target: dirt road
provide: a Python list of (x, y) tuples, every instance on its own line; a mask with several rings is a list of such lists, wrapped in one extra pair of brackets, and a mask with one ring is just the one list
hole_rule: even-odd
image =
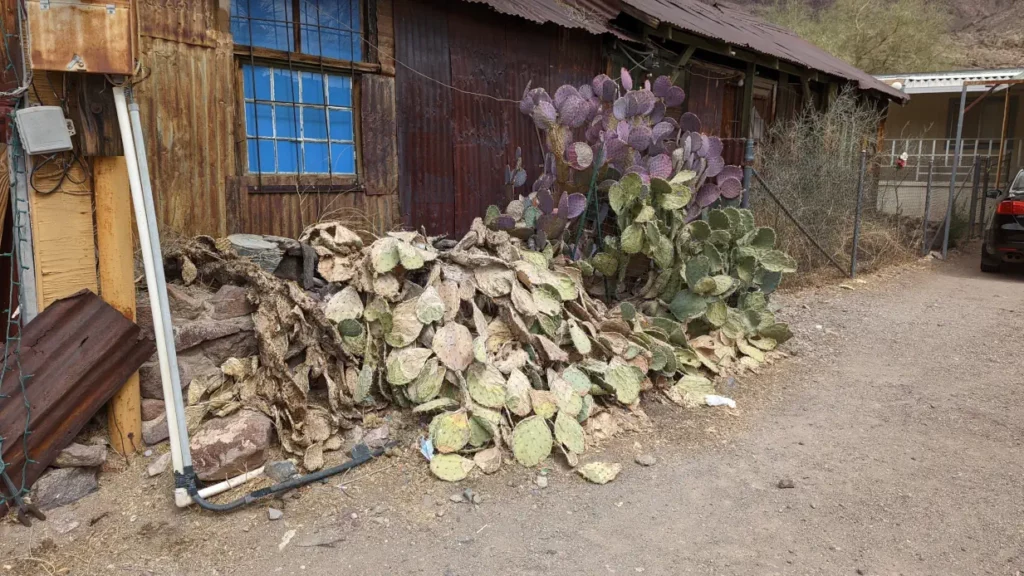
[[(451, 503), (448, 497), (460, 489), (424, 477), (423, 465), (412, 456), (376, 463), (341, 489), (337, 480), (283, 500), (285, 518), (271, 523), (263, 506), (225, 517), (171, 510), (168, 487), (115, 481), (76, 507), (56, 511), (51, 526), (30, 531), (11, 526), (0, 527), (0, 558), (35, 557), (39, 560), (0, 561), (26, 573), (71, 567), (74, 573), (135, 574), (794, 574), (1015, 575), (1024, 571), (1024, 376), (1020, 355), (1024, 338), (1024, 277), (981, 276), (974, 256), (869, 278), (846, 289), (832, 287), (779, 298), (798, 335), (789, 358), (759, 377), (743, 379), (729, 392), (739, 401), (739, 410), (705, 409), (693, 413), (651, 403), (652, 431), (620, 438), (606, 446), (602, 458), (624, 462), (626, 471), (609, 486), (591, 486), (557, 466), (543, 491), (533, 484), (535, 473), (517, 468), (467, 484), (485, 499), (479, 506)], [(633, 463), (634, 445), (659, 457), (648, 469)], [(61, 536), (54, 527), (75, 519), (83, 525)], [(792, 479), (794, 489), (777, 488), (779, 479)], [(108, 513), (90, 527), (89, 520), (101, 512)]]

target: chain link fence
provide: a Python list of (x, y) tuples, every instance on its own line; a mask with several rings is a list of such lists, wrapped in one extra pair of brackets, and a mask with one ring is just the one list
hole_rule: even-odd
[[(28, 495), (27, 472), (30, 465), (36, 463), (29, 455), (29, 439), (32, 433), (32, 407), (26, 394), (26, 386), (32, 375), (25, 373), (21, 365), (21, 342), (24, 293), (22, 279), (32, 272), (24, 263), (22, 256), (28, 249), (27, 228), (29, 224), (27, 198), (17, 193), (19, 184), (26, 182), (25, 158), (16, 136), (5, 154), (6, 166), (7, 188), (5, 192), (10, 204), (5, 207), (2, 247), (0, 254), (0, 275), (7, 275), (8, 293), (0, 295), (3, 305), (2, 314), (6, 324), (4, 333), (5, 341), (3, 360), (0, 375), (0, 412), (7, 416), (23, 413), (23, 429), (19, 421), (20, 437), (10, 438), (0, 437), (0, 512), (14, 507), (22, 524), (30, 524), (25, 512), (41, 517), (38, 510), (24, 503), (23, 498)], [(16, 450), (22, 453), (22, 465), (15, 467), (9, 466), (3, 455), (12, 453), (12, 442), (17, 444)], [(4, 403), (21, 403), (13, 407)]]

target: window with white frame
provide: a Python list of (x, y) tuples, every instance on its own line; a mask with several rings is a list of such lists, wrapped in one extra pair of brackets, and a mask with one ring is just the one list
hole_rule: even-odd
[(231, 28), (241, 64), (246, 139), (245, 168), (248, 173), (259, 175), (326, 175), (355, 176), (357, 172), (356, 118), (354, 114), (354, 84), (357, 80), (356, 64), (363, 59), (361, 24), (362, 0), (231, 0)]
[(272, 174), (328, 174), (351, 175), (356, 174), (355, 137), (351, 78), (343, 75), (303, 70), (291, 70), (269, 66), (243, 64), (243, 71), (248, 167), (249, 173)]

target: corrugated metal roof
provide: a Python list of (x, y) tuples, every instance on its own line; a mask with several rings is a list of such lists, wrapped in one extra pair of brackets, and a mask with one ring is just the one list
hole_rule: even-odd
[[(889, 85), (893, 85), (898, 82), (902, 84), (902, 90), (908, 94), (943, 93), (957, 93), (961, 91), (963, 83), (969, 81), (986, 81), (1020, 79), (1024, 78), (1024, 68), (973, 70), (923, 73), (892, 74), (875, 76), (877, 79)], [(988, 90), (987, 86), (968, 86), (968, 92), (980, 92)]]
[(487, 4), (502, 13), (520, 16), (539, 23), (551, 22), (561, 26), (583, 28), (593, 33), (609, 32), (618, 34), (609, 24), (621, 12), (623, 3), (660, 22), (665, 22), (696, 35), (721, 41), (738, 48), (746, 49), (803, 67), (855, 82), (860, 89), (877, 91), (894, 100), (905, 101), (909, 97), (902, 92), (800, 38), (793, 32), (762, 20), (734, 5), (714, 0), (467, 0)]
[(620, 2), (616, 0), (572, 0), (570, 4), (561, 0), (466, 0), (487, 4), (500, 13), (519, 16), (538, 23), (550, 22), (567, 28), (582, 28), (594, 34), (613, 32), (608, 23), (620, 13)]

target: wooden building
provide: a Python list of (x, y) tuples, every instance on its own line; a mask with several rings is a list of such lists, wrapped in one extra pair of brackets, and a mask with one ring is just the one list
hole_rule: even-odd
[[(37, 261), (58, 258), (67, 266), (89, 268), (94, 246), (84, 239), (92, 228), (93, 159), (122, 154), (110, 94), (111, 71), (134, 65), (133, 92), (141, 114), (162, 233), (223, 235), (241, 232), (295, 236), (317, 220), (337, 218), (379, 230), (400, 226), (425, 227), (429, 232), (458, 234), (502, 194), (503, 171), (520, 145), (532, 179), (542, 155), (532, 122), (515, 105), (528, 83), (553, 90), (563, 82), (578, 84), (623, 65), (639, 73), (668, 74), (688, 92), (684, 107), (701, 116), (705, 130), (726, 138), (728, 161), (741, 161), (743, 136), (761, 134), (764, 124), (788, 116), (809, 100), (823, 106), (840, 87), (850, 84), (881, 105), (906, 96), (777, 27), (764, 23), (728, 4), (705, 0), (187, 0), (176, 2), (111, 0), (111, 4), (7, 0), (4, 22), (8, 30), (31, 29), (30, 63), (34, 73), (28, 100), (62, 105), (76, 124), (78, 161), (49, 196), (32, 191), (33, 222), (65, 222), (58, 230), (35, 233)], [(83, 239), (69, 256), (64, 251), (75, 229)], [(61, 245), (59, 255), (44, 255), (48, 242)], [(19, 66), (17, 45), (7, 56)], [(48, 175), (40, 173), (38, 187), (46, 188)]]

